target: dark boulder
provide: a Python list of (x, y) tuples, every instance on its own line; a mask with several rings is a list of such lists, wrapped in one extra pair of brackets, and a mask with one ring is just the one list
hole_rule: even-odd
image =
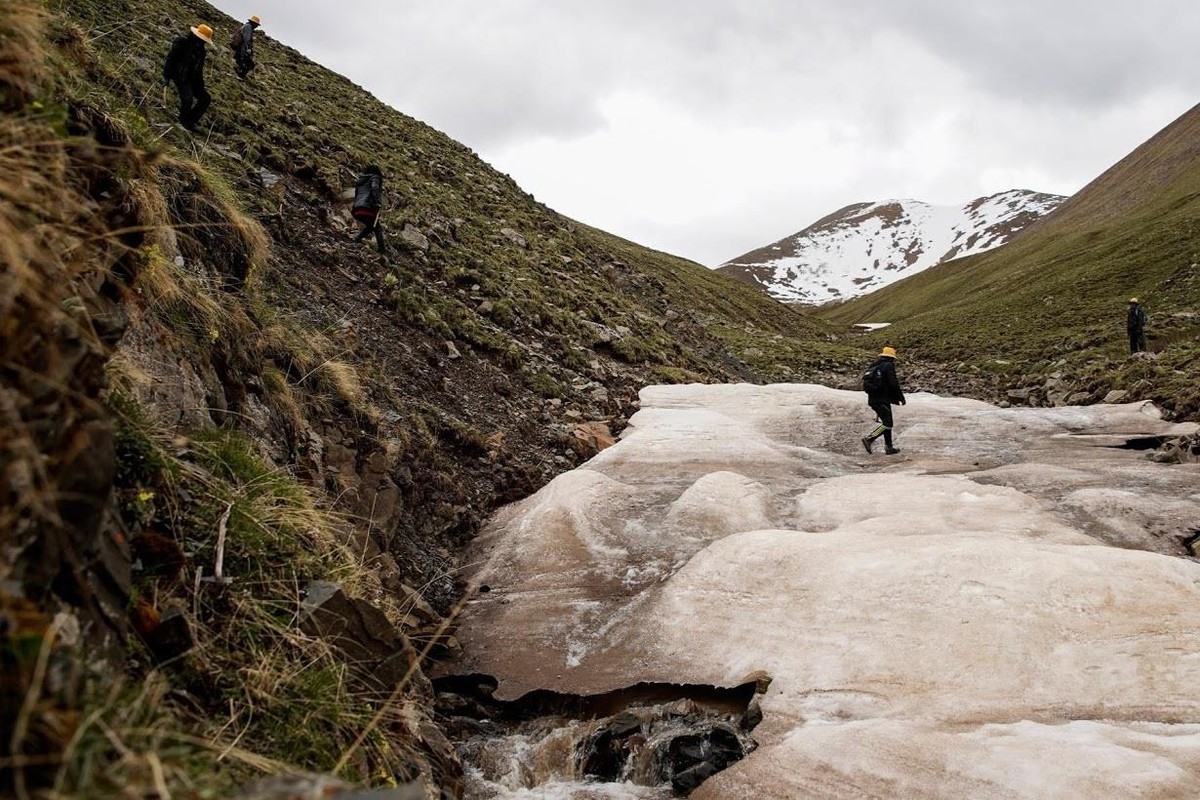
[(607, 781), (620, 781), (636, 747), (645, 741), (642, 732), (643, 721), (632, 713), (624, 712), (612, 718), (584, 741), (578, 749), (578, 764), (583, 775)]
[(667, 743), (665, 764), (674, 790), (686, 795), (699, 786), (703, 781), (745, 757), (746, 750), (736, 732), (723, 724), (715, 724), (708, 728), (675, 737)]

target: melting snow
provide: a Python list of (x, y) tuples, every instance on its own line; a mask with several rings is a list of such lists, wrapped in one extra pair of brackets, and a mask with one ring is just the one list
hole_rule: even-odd
[(1112, 798), (1200, 796), (1200, 563), (1179, 557), (1176, 537), (1200, 519), (1199, 466), (1159, 466), (1136, 452), (1105, 447), (1110, 440), (1191, 432), (1198, 426), (1166, 424), (1148, 404), (1049, 409), (997, 409), (981, 402), (917, 394), (897, 413), (901, 457), (866, 456), (857, 440), (871, 423), (861, 394), (811, 386), (687, 386), (644, 389), (643, 407), (618, 445), (498, 515), (478, 543), (481, 575), (493, 590), (471, 603), (459, 629), (467, 657), (454, 671), (492, 674), (501, 681), (497, 696), (511, 698), (535, 689), (591, 694), (650, 681), (733, 686), (756, 669), (773, 675), (757, 752), (704, 784), (692, 797)]

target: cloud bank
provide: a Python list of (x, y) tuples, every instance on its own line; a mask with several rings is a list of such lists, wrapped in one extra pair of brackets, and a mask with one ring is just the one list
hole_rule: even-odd
[(261, 15), (266, 32), (368, 88), (384, 101), (456, 137), (558, 211), (651, 246), (713, 265), (786, 235), (851, 202), (908, 197), (946, 205), (1014, 187), (1070, 194), (1192, 105), (1191, 78), (1200, 71), (1198, 16), (1190, 3), (1152, 0), (1139, 5), (1061, 0), (949, 5), (939, 0), (851, 0), (834, 4), (812, 0), (611, 0), (607, 2), (510, 0), (425, 2), (377, 0), (332, 4), (315, 0), (222, 0), (216, 5), (235, 16)]

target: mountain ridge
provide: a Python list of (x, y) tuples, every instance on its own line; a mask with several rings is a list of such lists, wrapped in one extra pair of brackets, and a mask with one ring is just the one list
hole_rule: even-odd
[(854, 203), (823, 217), (797, 233), (732, 259), (716, 270), (759, 287), (783, 302), (813, 304), (842, 301), (874, 291), (936, 264), (985, 251), (1010, 241), (1031, 225), (1052, 212), (1067, 198), (1029, 190), (1012, 190), (974, 199), (959, 206), (939, 206), (910, 199)]

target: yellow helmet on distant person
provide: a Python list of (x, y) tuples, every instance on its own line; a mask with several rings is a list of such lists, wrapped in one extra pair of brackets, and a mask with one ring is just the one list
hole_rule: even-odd
[(888, 346), (884, 346), (881, 351), (880, 356), (895, 358), (897, 353), (895, 348)]
[(1129, 301), (1130, 304), (1139, 304), (1139, 299), (1136, 297), (1131, 297)]
[(256, 15), (249, 17), (249, 21), (257, 25), (261, 25), (261, 19)]
[(204, 41), (209, 44), (212, 44), (213, 29), (206, 24), (200, 24), (199, 26), (191, 27), (191, 32)]

